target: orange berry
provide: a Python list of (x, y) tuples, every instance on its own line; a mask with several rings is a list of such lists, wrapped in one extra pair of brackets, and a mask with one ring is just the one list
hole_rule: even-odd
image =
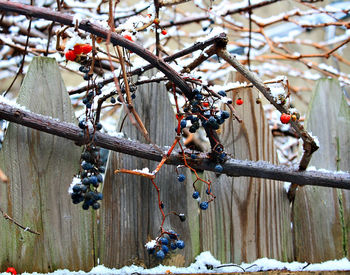
[(78, 55), (82, 53), (82, 46), (84, 45), (80, 44), (75, 44), (74, 47), (74, 52), (77, 56)]
[(123, 37), (128, 40), (133, 41), (132, 37), (131, 36), (127, 34), (128, 35), (124, 35)]
[(83, 44), (81, 47), (82, 53), (87, 54), (92, 51), (92, 46), (88, 44)]
[(164, 28), (161, 32), (161, 34), (166, 35), (167, 33), (167, 32)]
[(161, 21), (157, 18), (156, 17), (153, 21), (154, 24), (158, 25), (160, 22)]
[(291, 115), (284, 113), (283, 113), (280, 118), (280, 121), (284, 124), (285, 124), (289, 123), (291, 119)]
[(71, 61), (75, 61), (76, 57), (76, 55), (74, 51), (72, 50), (70, 50), (66, 52), (65, 55), (66, 59)]
[(238, 105), (242, 105), (243, 104), (243, 100), (240, 98), (239, 97), (236, 101), (237, 106)]
[(102, 44), (103, 38), (99, 37), (98, 37), (96, 38), (96, 42), (100, 44), (101, 42)]

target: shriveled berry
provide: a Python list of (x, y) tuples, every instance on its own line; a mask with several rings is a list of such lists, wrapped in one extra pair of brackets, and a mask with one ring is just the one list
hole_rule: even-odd
[(179, 182), (184, 182), (185, 178), (186, 178), (184, 174), (179, 174), (177, 179), (178, 179)]
[(185, 244), (183, 240), (178, 240), (176, 241), (176, 245), (179, 249), (183, 249), (185, 246)]
[(208, 202), (206, 201), (202, 202), (200, 204), (200, 209), (205, 210), (208, 208)]
[(194, 191), (192, 195), (192, 196), (194, 199), (198, 199), (200, 194), (199, 193), (198, 191)]

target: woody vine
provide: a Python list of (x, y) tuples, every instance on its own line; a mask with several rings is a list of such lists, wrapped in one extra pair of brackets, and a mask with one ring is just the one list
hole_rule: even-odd
[[(133, 104), (133, 100), (137, 94), (137, 87), (145, 83), (163, 81), (174, 98), (177, 124), (175, 131), (174, 142), (165, 155), (159, 151), (144, 153), (143, 157), (158, 160), (159, 164), (153, 172), (119, 169), (114, 173), (126, 173), (148, 178), (158, 194), (158, 204), (162, 219), (159, 235), (151, 242), (147, 244), (147, 250), (162, 260), (169, 249), (184, 248), (185, 244), (174, 231), (163, 229), (164, 222), (168, 215), (177, 215), (182, 222), (187, 218), (181, 213), (171, 212), (165, 214), (157, 181), (157, 174), (164, 164), (178, 164), (191, 170), (195, 176), (192, 198), (198, 200), (200, 210), (206, 210), (216, 197), (211, 190), (211, 180), (203, 179), (196, 171), (201, 168), (236, 176), (245, 175), (246, 171), (232, 170), (232, 162), (220, 141), (217, 131), (226, 119), (242, 120), (234, 110), (244, 103), (240, 97), (234, 103), (228, 93), (236, 88), (216, 91), (207, 81), (190, 73), (210, 58), (216, 56), (226, 62), (241, 74), (281, 113), (280, 120), (282, 124), (290, 124), (296, 135), (302, 139), (304, 152), (297, 171), (287, 171), (281, 168), (283, 174), (292, 181), (300, 176), (308, 183), (324, 186), (339, 187), (350, 189), (350, 179), (349, 174), (332, 175), (304, 172), (318, 146), (312, 136), (305, 130), (300, 122), (300, 114), (290, 106), (290, 98), (293, 88), (287, 79), (277, 80), (283, 87), (283, 92), (276, 96), (262, 80), (243, 65), (227, 50), (228, 38), (226, 34), (222, 33), (195, 44), (176, 53), (162, 58), (161, 53), (166, 54), (166, 49), (161, 43), (161, 36), (168, 36), (167, 27), (207, 21), (214, 25), (212, 15), (186, 20), (163, 23), (160, 19), (160, 8), (170, 5), (176, 5), (187, 1), (161, 2), (156, 0), (153, 4), (154, 13), (143, 15), (141, 25), (133, 23), (133, 16), (142, 14), (143, 10), (137, 10), (125, 18), (130, 18), (132, 28), (119, 28), (114, 15), (115, 7), (111, 1), (108, 2), (108, 26), (104, 27), (87, 19), (81, 19), (60, 11), (63, 7), (58, 0), (57, 11), (49, 9), (5, 1), (0, 1), (0, 10), (5, 13), (13, 13), (27, 16), (30, 22), (26, 31), (28, 36), (32, 34), (31, 25), (34, 18), (51, 21), (51, 31), (55, 23), (61, 24), (56, 33), (56, 52), (65, 58), (65, 62), (79, 63), (79, 71), (88, 85), (69, 91), (70, 95), (83, 94), (82, 101), (86, 112), (79, 120), (80, 135), (78, 130), (60, 123), (54, 123), (49, 127), (42, 126), (50, 118), (38, 117), (0, 102), (0, 118), (75, 140), (85, 148), (81, 156), (81, 168), (72, 187), (72, 203), (77, 204), (82, 203), (82, 209), (99, 209), (102, 196), (98, 188), (103, 179), (104, 168), (99, 153), (99, 146), (116, 150), (115, 145), (110, 145), (99, 131), (103, 128), (100, 122), (101, 110), (108, 99), (111, 104), (121, 104), (132, 122), (143, 134), (146, 140), (150, 141), (148, 133)], [(250, 16), (250, 22), (257, 24), (257, 29), (241, 27), (225, 19), (226, 15), (246, 11), (250, 12), (254, 9), (278, 1), (262, 1), (257, 4), (238, 9), (228, 10), (219, 16), (230, 29), (241, 32), (260, 33), (265, 39), (272, 52), (282, 58), (306, 62), (305, 58), (333, 56), (338, 59), (347, 62), (334, 52), (350, 41), (346, 39), (331, 50), (326, 49), (322, 55), (293, 55), (284, 47), (285, 52), (276, 49), (276, 43), (267, 36), (264, 27), (282, 20), (292, 22), (292, 17), (302, 15), (295, 12), (265, 24)], [(185, 130), (194, 134), (201, 126), (204, 130), (210, 142), (210, 152), (202, 153), (186, 150), (180, 141)], [(152, 28), (155, 38), (155, 54), (141, 46), (134, 39), (137, 33)], [(154, 66), (165, 75), (158, 78), (133, 83), (130, 76), (139, 75)], [(200, 50), (201, 52), (178, 72), (168, 62)], [(24, 47), (16, 47), (25, 54), (37, 55), (50, 53), (49, 46), (52, 34), (49, 30), (46, 51), (38, 51), (29, 47), (28, 38)], [(137, 55), (149, 63), (141, 68), (130, 70), (129, 66), (133, 61), (130, 55)], [(257, 173), (251, 172), (251, 176), (274, 178), (257, 165)], [(198, 184), (206, 185), (207, 198), (200, 198), (197, 189)], [(138, 155), (138, 150), (129, 151), (125, 142), (117, 151)], [(103, 94), (102, 90), (108, 83), (114, 83), (114, 90)], [(112, 72), (112, 77), (97, 80), (99, 75), (103, 75), (105, 70)], [(97, 54), (104, 51), (100, 46), (101, 42), (106, 45), (105, 60)], [(338, 21), (331, 25), (349, 27), (349, 23)], [(183, 182), (186, 176), (178, 172), (178, 181)], [(231, 112), (221, 110), (221, 104), (225, 104)], [(115, 66), (120, 67), (120, 75), (115, 74)], [(179, 97), (184, 98), (184, 105), (179, 103)], [(262, 103), (259, 96), (256, 104)], [(312, 4), (303, 3), (313, 9)], [(251, 59), (248, 51), (248, 65)], [(304, 29), (311, 26), (303, 24)], [(65, 45), (61, 44), (62, 40), (66, 40)], [(174, 154), (175, 147), (180, 149)], [(114, 46), (112, 55), (110, 46)], [(350, 12), (344, 9), (345, 15)], [(19, 72), (23, 69), (24, 60)]]

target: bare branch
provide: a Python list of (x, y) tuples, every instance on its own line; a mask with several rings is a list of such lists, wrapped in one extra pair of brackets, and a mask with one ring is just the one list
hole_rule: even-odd
[[(311, 185), (336, 188), (350, 189), (350, 173), (338, 173), (314, 171), (300, 171), (296, 168), (283, 166), (274, 165), (266, 162), (258, 162), (229, 158), (223, 165), (223, 173), (229, 176), (245, 176), (292, 182), (297, 182), (301, 185)], [(0, 102), (0, 118), (38, 130), (75, 141), (76, 144), (81, 145), (89, 141), (82, 135), (82, 130), (72, 123), (60, 122), (54, 119), (23, 110)], [(150, 160), (161, 161), (164, 155), (158, 149), (151, 145), (145, 144), (130, 140), (113, 137), (102, 133), (96, 132), (94, 137), (96, 145), (107, 149)], [(215, 163), (210, 160), (206, 153), (200, 153), (198, 159), (192, 160), (189, 156), (186, 160), (194, 169), (199, 170), (215, 171)], [(184, 161), (181, 153), (175, 152), (170, 155), (165, 164), (176, 165), (183, 165)]]

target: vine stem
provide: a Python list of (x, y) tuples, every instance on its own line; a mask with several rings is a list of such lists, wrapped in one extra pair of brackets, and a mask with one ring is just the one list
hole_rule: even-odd
[[(350, 172), (339, 173), (315, 171), (301, 171), (294, 167), (290, 167), (279, 165), (274, 165), (270, 163), (259, 161), (239, 160), (228, 157), (228, 160), (222, 164), (223, 170), (223, 174), (230, 176), (245, 176), (291, 182), (297, 182), (301, 185), (310, 185), (346, 189), (350, 190)], [(42, 115), (36, 114), (26, 110), (0, 102), (0, 118), (44, 132), (72, 140), (79, 146), (88, 142), (81, 133), (83, 132), (79, 127), (71, 123), (61, 122), (55, 119)], [(96, 146), (145, 159), (157, 161), (161, 161), (164, 154), (152, 145), (140, 143), (139, 142), (110, 136), (97, 131), (94, 137)], [(194, 160), (190, 159), (185, 159), (191, 167), (197, 170), (215, 171), (215, 163), (212, 162), (205, 153), (198, 153), (198, 158)], [(184, 159), (181, 152), (173, 152), (167, 159), (165, 164), (174, 165), (184, 165)], [(169, 151), (163, 148), (163, 152)], [(192, 153), (191, 150), (188, 154)]]

